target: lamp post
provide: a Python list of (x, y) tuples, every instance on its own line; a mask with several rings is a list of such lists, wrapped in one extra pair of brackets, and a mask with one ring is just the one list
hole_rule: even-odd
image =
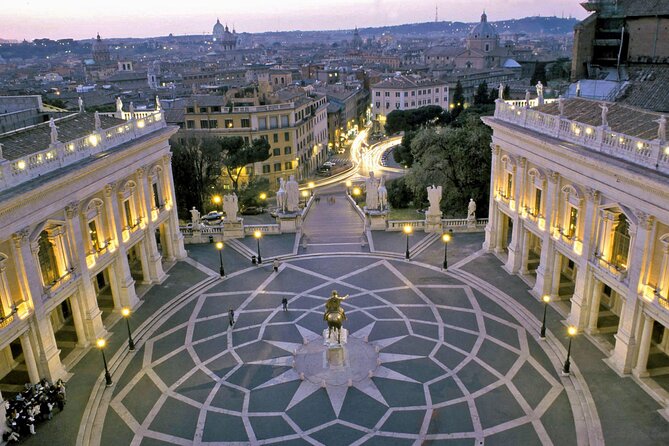
[(134, 351), (135, 350), (135, 346), (134, 342), (132, 338), (129, 322), (129, 317), (131, 313), (130, 308), (126, 307), (122, 307), (121, 313), (125, 320), (128, 334), (128, 346), (130, 351)]
[[(212, 197), (212, 201), (218, 209), (218, 206), (222, 203), (222, 199), (220, 195), (215, 195)], [(218, 210), (217, 208), (216, 210)]]
[(315, 183), (313, 182), (309, 182), (308, 185), (308, 187), (310, 191), (310, 195), (313, 196), (313, 190), (315, 186)]
[(448, 266), (447, 255), (447, 251), (448, 243), (451, 241), (452, 237), (452, 229), (449, 229), (449, 232), (442, 235), (442, 240), (444, 243), (444, 247), (445, 247), (444, 251), (443, 270), (447, 270)]
[(309, 196), (309, 192), (305, 190), (301, 191), (301, 193), (303, 201), (303, 206), (306, 207), (307, 201), (307, 197)]
[(256, 238), (257, 242), (257, 263), (261, 265), (262, 261), (260, 249), (260, 239), (262, 236), (262, 232), (260, 231), (254, 231), (254, 237)]
[(409, 241), (409, 236), (412, 232), (413, 230), (411, 226), (407, 225), (403, 226), (403, 231), (406, 235), (406, 245), (405, 258), (406, 260), (410, 260)]
[(545, 339), (546, 335), (546, 316), (548, 303), (550, 302), (550, 297), (549, 295), (545, 295), (541, 298), (544, 303), (544, 309), (542, 323), (540, 334), (540, 339)]
[(567, 356), (564, 364), (563, 371), (563, 375), (567, 376), (568, 375), (570, 374), (570, 353), (572, 340), (575, 335), (576, 335), (577, 331), (576, 327), (572, 326), (569, 326), (567, 330), (567, 331), (569, 338)]
[(352, 181), (351, 180), (347, 180), (345, 183), (346, 187), (346, 191), (349, 196), (351, 193), (350, 188), (351, 190), (352, 185)]
[(222, 257), (223, 242), (218, 241), (215, 246), (218, 251), (219, 251), (220, 271), (220, 276), (224, 278), (225, 274)]
[(99, 338), (96, 343), (97, 346), (100, 350), (102, 354), (103, 361), (105, 372), (105, 377), (106, 387), (110, 387), (113, 383), (110, 373), (109, 373), (105, 355), (104, 352), (104, 348), (106, 347), (106, 343), (105, 339), (101, 338)]

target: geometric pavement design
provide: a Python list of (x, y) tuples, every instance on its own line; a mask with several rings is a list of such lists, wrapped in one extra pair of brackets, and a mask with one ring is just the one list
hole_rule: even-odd
[[(411, 263), (366, 255), (354, 256), (335, 255), (283, 261), (278, 274), (259, 268), (241, 272), (189, 300), (163, 321), (148, 338), (118, 381), (102, 431), (101, 444), (120, 444), (119, 439), (126, 435), (130, 444), (423, 444), (575, 444), (575, 426), (569, 402), (555, 370), (541, 346), (513, 317), (491, 299), (451, 276)], [(379, 357), (367, 378), (341, 385), (319, 384), (301, 376), (294, 367), (296, 353), (304, 344), (322, 339), (324, 303), (333, 289), (350, 297), (342, 303), (348, 317), (344, 325), (353, 341), (370, 344)], [(235, 308), (236, 322), (231, 330), (228, 323), (228, 308)], [(289, 312), (281, 311), (281, 298), (288, 297)]]

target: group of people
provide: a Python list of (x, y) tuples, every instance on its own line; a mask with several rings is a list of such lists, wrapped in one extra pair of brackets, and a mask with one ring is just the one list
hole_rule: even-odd
[(35, 434), (35, 424), (39, 421), (51, 420), (55, 407), (62, 411), (66, 401), (66, 393), (65, 386), (62, 380), (58, 380), (55, 384), (50, 383), (47, 379), (43, 379), (35, 385), (25, 384), (25, 390), (18, 394), (12, 399), (5, 402), (7, 427), (10, 429), (4, 433), (2, 439), (8, 443), (18, 443), (22, 437)]

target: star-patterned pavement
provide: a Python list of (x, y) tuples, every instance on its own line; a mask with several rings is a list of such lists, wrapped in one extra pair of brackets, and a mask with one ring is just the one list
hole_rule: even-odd
[[(250, 268), (174, 305), (144, 338), (142, 346), (117, 374), (117, 383), (103, 419), (96, 441), (103, 445), (230, 444), (468, 444), (576, 444), (574, 418), (568, 398), (555, 367), (537, 341), (491, 296), (486, 295), (453, 276), (410, 262), (366, 254), (299, 257), (283, 262), (279, 272)], [(348, 318), (343, 326), (349, 331), (344, 350), (328, 360), (322, 337), (324, 303), (334, 289), (350, 296), (342, 303)], [(237, 318), (231, 328), (227, 310), (234, 309)], [(282, 311), (281, 298), (288, 298), (288, 311)]]

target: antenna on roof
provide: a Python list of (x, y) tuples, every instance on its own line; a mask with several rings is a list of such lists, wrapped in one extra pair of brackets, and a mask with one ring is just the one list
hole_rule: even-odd
[(435, 23), (439, 22), (438, 21), (438, 5), (435, 5)]

